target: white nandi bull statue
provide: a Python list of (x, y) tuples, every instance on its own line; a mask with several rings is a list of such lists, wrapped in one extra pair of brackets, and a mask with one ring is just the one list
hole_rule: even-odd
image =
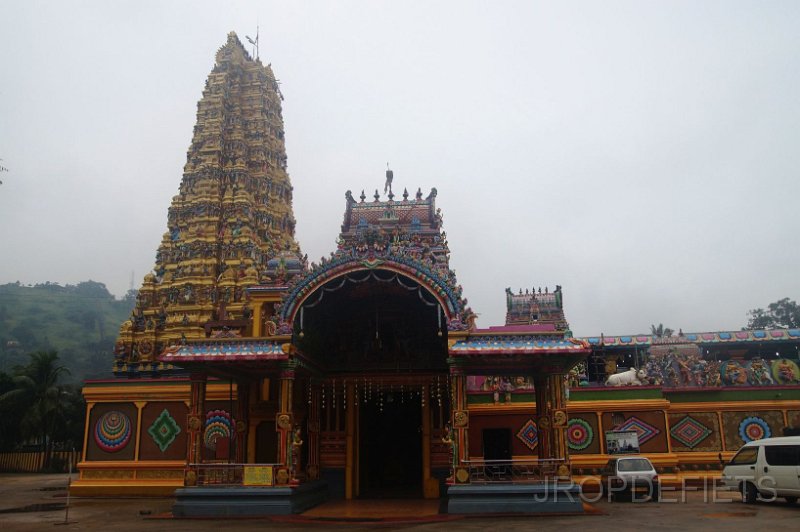
[(647, 383), (646, 378), (646, 373), (644, 369), (635, 370), (637, 368), (630, 368), (629, 370), (611, 375), (608, 378), (605, 383), (606, 386), (624, 386), (635, 385), (639, 386)]

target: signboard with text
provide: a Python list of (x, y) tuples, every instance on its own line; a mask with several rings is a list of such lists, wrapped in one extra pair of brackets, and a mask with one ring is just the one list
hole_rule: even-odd
[(244, 469), (243, 485), (248, 486), (273, 486), (273, 471), (272, 466), (260, 466), (254, 465), (250, 466), (246, 465)]

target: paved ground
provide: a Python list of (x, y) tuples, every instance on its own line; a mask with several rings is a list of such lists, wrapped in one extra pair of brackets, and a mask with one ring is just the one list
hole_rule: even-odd
[[(676, 502), (644, 503), (613, 503), (601, 500), (592, 505), (596, 510), (595, 515), (558, 517), (472, 517), (447, 521), (424, 523), (350, 524), (279, 522), (260, 519), (218, 520), (168, 520), (151, 518), (169, 512), (172, 499), (72, 499), (68, 525), (56, 526), (56, 530), (82, 530), (109, 529), (115, 532), (126, 532), (169, 529), (174, 532), (224, 529), (229, 530), (252, 530), (268, 528), (283, 530), (370, 530), (378, 528), (386, 530), (502, 530), (556, 529), (573, 526), (585, 530), (640, 530), (646, 527), (649, 531), (686, 530), (731, 530), (752, 532), (759, 529), (780, 530), (800, 530), (800, 504), (791, 506), (781, 502), (746, 505), (739, 502), (733, 494), (695, 491), (665, 493), (665, 498), (673, 498)], [(42, 508), (27, 512), (7, 512), (3, 511), (31, 505), (64, 505), (66, 475), (26, 475), (0, 474), (0, 530), (27, 531), (53, 530), (54, 525), (64, 524), (64, 509), (46, 511)]]

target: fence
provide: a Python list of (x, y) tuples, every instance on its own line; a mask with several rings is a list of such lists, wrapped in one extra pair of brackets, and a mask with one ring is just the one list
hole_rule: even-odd
[(486, 460), (466, 462), (469, 473), (469, 479), (471, 483), (483, 484), (496, 483), (530, 483), (541, 482), (559, 477), (558, 468), (566, 462), (562, 459), (515, 459), (511, 460)]
[[(6, 452), (0, 453), (0, 471), (5, 472), (42, 472), (44, 469), (45, 453), (41, 451), (20, 451), (18, 452)], [(80, 451), (51, 451), (49, 472), (67, 472), (71, 462), (73, 471), (76, 471), (76, 466), (80, 459)]]

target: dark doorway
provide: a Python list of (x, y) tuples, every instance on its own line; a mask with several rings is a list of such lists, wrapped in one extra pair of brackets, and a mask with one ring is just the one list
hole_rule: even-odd
[(378, 404), (360, 404), (360, 414), (359, 429), (360, 434), (359, 451), (360, 493), (361, 498), (416, 498), (422, 496), (421, 404), (418, 398), (412, 398), (395, 393), (388, 393), (383, 398), (382, 412)]
[(507, 428), (494, 428), (492, 429), (484, 429), (482, 434), (483, 438), (483, 450), (484, 460), (511, 460), (511, 431)]
[(256, 433), (256, 454), (255, 461), (258, 463), (273, 463), (277, 462), (278, 456), (278, 436), (274, 422), (262, 422), (257, 426)]
[(511, 433), (510, 429), (504, 428), (494, 428), (482, 430), (484, 460), (487, 462), (486, 467), (486, 474), (495, 480), (502, 481), (511, 480), (512, 471), (510, 462), (491, 463), (491, 461), (501, 460), (502, 461), (511, 459)]

